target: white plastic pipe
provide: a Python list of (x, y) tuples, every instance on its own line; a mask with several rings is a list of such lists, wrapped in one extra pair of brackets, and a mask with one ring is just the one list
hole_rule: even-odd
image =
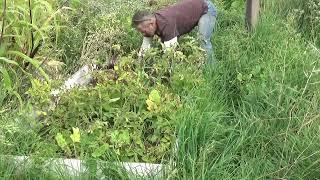
[(65, 82), (63, 86), (62, 86), (58, 89), (52, 91), (51, 94), (51, 95), (55, 96), (59, 96), (59, 94), (66, 91), (71, 89), (75, 87), (79, 87), (87, 85), (91, 82), (92, 78), (91, 72), (98, 66), (94, 65), (86, 65), (81, 68), (68, 79)]

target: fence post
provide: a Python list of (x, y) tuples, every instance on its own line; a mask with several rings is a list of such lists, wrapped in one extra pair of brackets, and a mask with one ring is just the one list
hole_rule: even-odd
[(246, 5), (246, 26), (249, 32), (250, 31), (253, 29), (254, 29), (258, 22), (259, 17), (260, 5), (260, 0), (247, 0)]

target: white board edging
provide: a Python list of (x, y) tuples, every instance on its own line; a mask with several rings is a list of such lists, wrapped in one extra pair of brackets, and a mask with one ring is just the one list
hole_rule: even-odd
[[(72, 176), (77, 176), (88, 171), (88, 167), (86, 166), (86, 162), (85, 160), (73, 159), (53, 158), (49, 158), (44, 161), (43, 169), (44, 168), (49, 171), (51, 171), (55, 173), (60, 173), (63, 171), (67, 173)], [(114, 163), (117, 164), (125, 170), (128, 174), (128, 175), (132, 175), (144, 177), (150, 176), (153, 177), (160, 177), (164, 166), (162, 164), (140, 163), (121, 162), (119, 163)], [(1, 156), (3, 157), (11, 159), (20, 167), (21, 164), (24, 164), (24, 166), (28, 166), (28, 164), (31, 164), (32, 158), (28, 156)], [(97, 164), (97, 169), (100, 169), (99, 166), (102, 167), (102, 164), (107, 164), (102, 161), (95, 160)], [(103, 179), (103, 177), (102, 173), (97, 172), (98, 174), (97, 175)]]

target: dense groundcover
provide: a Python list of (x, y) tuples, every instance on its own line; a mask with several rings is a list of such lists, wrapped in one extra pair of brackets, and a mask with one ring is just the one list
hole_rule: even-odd
[[(6, 2), (5, 22), (6, 26), (1, 42), (0, 129), (0, 150), (2, 155), (26, 155), (36, 157), (34, 165), (22, 169), (6, 158), (0, 158), (0, 176), (8, 179), (53, 178), (71, 178), (66, 174), (51, 174), (42, 169), (43, 158), (59, 157), (95, 160), (158, 163), (168, 165), (160, 178), (177, 179), (254, 179), (260, 178), (283, 179), (316, 179), (319, 173), (319, 102), (320, 98), (319, 83), (319, 52), (313, 31), (301, 24), (301, 19), (311, 19), (314, 9), (307, 6), (316, 1), (310, 0), (305, 5), (305, 15), (298, 8), (300, 2), (293, 0), (291, 4), (284, 1), (262, 1), (261, 17), (260, 22), (254, 31), (249, 34), (244, 27), (244, 1), (235, 1), (218, 0), (214, 1), (219, 10), (218, 22), (213, 39), (216, 61), (213, 67), (204, 66), (204, 55), (198, 44), (196, 30), (187, 36), (181, 37), (179, 48), (162, 53), (159, 39), (155, 40), (153, 49), (142, 59), (138, 58), (136, 52), (141, 42), (141, 37), (131, 26), (131, 17), (135, 9), (146, 8), (156, 9), (174, 2), (161, 0), (150, 8), (147, 2), (114, 0), (56, 2), (48, 0), (31, 1), (30, 6), (26, 1)], [(93, 81), (89, 86), (77, 88), (61, 94), (59, 98), (50, 96), (50, 92), (60, 86), (67, 77), (83, 65), (96, 63), (99, 68), (93, 72)], [(114, 179), (125, 179), (130, 178), (120, 168), (108, 164), (103, 170), (105, 175)], [(97, 168), (92, 168), (83, 178), (95, 178)], [(312, 20), (316, 31), (317, 24)]]

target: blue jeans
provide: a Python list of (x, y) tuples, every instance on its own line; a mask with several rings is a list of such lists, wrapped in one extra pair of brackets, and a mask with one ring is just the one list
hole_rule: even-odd
[(216, 23), (216, 19), (217, 13), (216, 8), (210, 0), (206, 0), (206, 2), (208, 5), (208, 12), (201, 17), (198, 23), (199, 29), (199, 34), (202, 46), (206, 51), (207, 55), (207, 64), (212, 65), (214, 62), (214, 54), (213, 47), (211, 42), (211, 38), (214, 31), (214, 28)]

